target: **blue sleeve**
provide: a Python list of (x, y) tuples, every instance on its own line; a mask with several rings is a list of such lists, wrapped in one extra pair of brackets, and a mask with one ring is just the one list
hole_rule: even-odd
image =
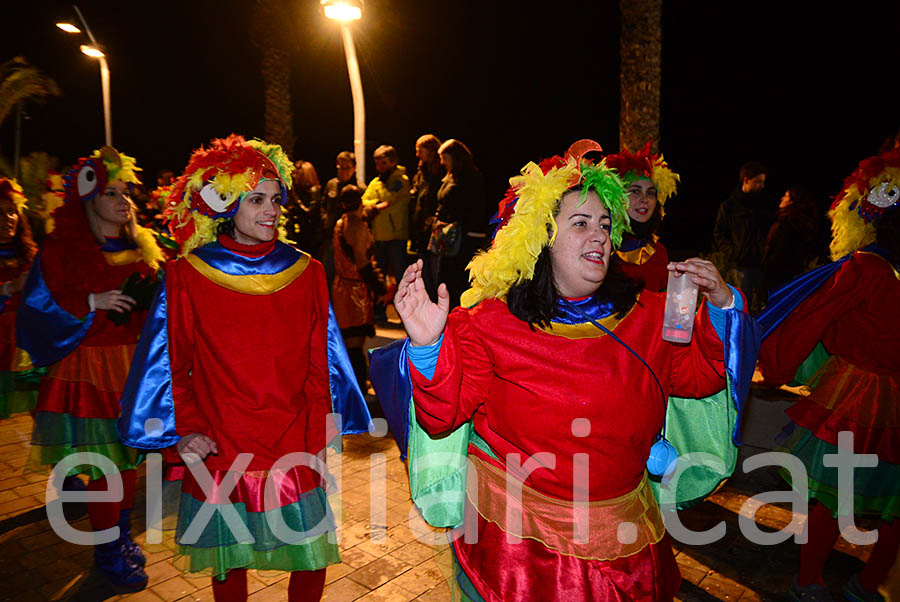
[(159, 284), (156, 296), (151, 305), (138, 342), (120, 401), (121, 413), (117, 424), (122, 444), (140, 449), (160, 449), (176, 444), (180, 439), (176, 430), (168, 338), (166, 285), (164, 281)]
[[(709, 316), (714, 329), (720, 340), (725, 343), (725, 337), (726, 313), (731, 310), (721, 309), (708, 302), (707, 305)], [(740, 312), (744, 310), (744, 303), (741, 293), (735, 287), (728, 285), (732, 291), (734, 296), (734, 309)]]
[(433, 345), (418, 347), (410, 345), (407, 348), (408, 356), (413, 365), (422, 375), (431, 380), (433, 377), (444, 335), (442, 334), (438, 341)]
[(371, 417), (365, 399), (356, 379), (333, 309), (329, 302), (329, 311), (327, 331), (327, 347), (329, 378), (333, 412), (342, 415), (342, 434), (358, 434), (370, 431)]

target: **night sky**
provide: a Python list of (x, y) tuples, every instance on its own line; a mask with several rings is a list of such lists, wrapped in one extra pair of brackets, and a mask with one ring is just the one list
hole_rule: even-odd
[[(663, 239), (675, 253), (708, 250), (716, 208), (736, 183), (741, 163), (756, 159), (770, 167), (769, 190), (777, 199), (790, 183), (806, 182), (825, 205), (860, 159), (876, 153), (883, 140), (900, 129), (900, 2), (695, 2), (669, 0), (664, 4), (661, 148), (672, 168), (683, 176), (680, 193), (668, 203)], [(526, 161), (563, 152), (574, 139), (591, 137), (613, 152), (618, 146), (618, 2), (440, 2), (429, 0), (367, 0), (362, 21), (354, 26), (366, 100), (368, 153), (381, 144), (394, 144), (411, 173), (415, 169), (414, 140), (424, 132), (461, 140), (469, 146), (486, 178), (491, 205), (500, 198), (507, 181)], [(253, 1), (115, 2), (89, 0), (79, 5), (107, 55), (111, 72), (114, 145), (138, 159), (150, 184), (161, 167), (182, 170), (192, 149), (214, 137), (235, 133), (263, 136), (263, 93), (256, 48), (250, 30)], [(48, 151), (66, 164), (104, 143), (99, 74), (96, 62), (77, 51), (81, 40), (57, 30), (55, 21), (74, 19), (70, 4), (50, 1), (3, 2), (2, 60), (20, 55), (58, 81), (64, 95), (43, 105), (29, 105), (23, 132), (23, 152)], [(289, 28), (293, 40), (292, 79), (296, 145), (292, 157), (313, 161), (323, 182), (334, 175), (334, 155), (352, 147), (352, 105), (339, 28), (323, 18), (318, 0), (292, 0), (293, 23), (272, 25)], [(11, 160), (14, 135), (11, 118), (0, 129), (0, 152)], [(370, 155), (366, 174), (375, 175)]]

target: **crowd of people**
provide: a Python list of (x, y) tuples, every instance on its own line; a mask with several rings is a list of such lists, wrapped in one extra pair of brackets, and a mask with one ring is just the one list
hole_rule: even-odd
[[(174, 545), (183, 570), (211, 576), (216, 600), (247, 599), (247, 568), (290, 572), (289, 600), (320, 600), (327, 566), (340, 562), (321, 460), (341, 430), (328, 417), (340, 404), (335, 349), (345, 349), (357, 388), (367, 392), (370, 378), (365, 346), (392, 303), (408, 336), (398, 375), (408, 375), (412, 396), (401, 409), (434, 438), (469, 427), (464, 446), (479, 495), (464, 497), (465, 529), (478, 537), (453, 540), (454, 590), (468, 600), (673, 600), (681, 580), (649, 473), (671, 417), (669, 395), (694, 400), (719, 395), (736, 406), (724, 437), (737, 443), (748, 375), (735, 372), (739, 354), (753, 364), (760, 344), (754, 313), (764, 326), (759, 369), (771, 384), (787, 383), (819, 344), (828, 358), (815, 372), (812, 396), (794, 406), (784, 446), (808, 465), (811, 531), (790, 596), (802, 602), (830, 600), (820, 575), (843, 514), (876, 516), (884, 524), (871, 562), (844, 590), (851, 600), (872, 600), (896, 556), (900, 533), (898, 447), (900, 371), (894, 307), (900, 298), (900, 148), (863, 160), (831, 207), (831, 261), (826, 260), (827, 230), (816, 199), (800, 185), (787, 189), (778, 208), (765, 196), (766, 166), (753, 161), (740, 168), (738, 186), (717, 210), (714, 257), (671, 262), (660, 235), (666, 206), (676, 195), (680, 177), (651, 146), (604, 155), (593, 141), (579, 141), (566, 152), (523, 166), (489, 222), (483, 176), (465, 143), (428, 134), (416, 140), (417, 169), (411, 178), (392, 145), (374, 149), (375, 179), (359, 187), (354, 153), (338, 153), (333, 177), (322, 187), (314, 165), (265, 142), (232, 135), (196, 149), (182, 173), (160, 171), (155, 190), (143, 195), (136, 159), (106, 146), (78, 160), (64, 175), (61, 205), (33, 236), (22, 189), (15, 180), (0, 178), (0, 326), (3, 330), (0, 417), (30, 409), (34, 422), (29, 470), (47, 471), (81, 451), (106, 457), (109, 469), (72, 460), (64, 486), (106, 492), (116, 472), (124, 490), (120, 500), (87, 502), (91, 528), (98, 533), (118, 525), (118, 538), (94, 545), (95, 567), (118, 586), (139, 589), (146, 585), (145, 556), (130, 534), (137, 468), (148, 450), (164, 450), (171, 478), (182, 481)], [(669, 278), (689, 278), (702, 295), (690, 344), (671, 344), (660, 337)], [(849, 507), (835, 495), (836, 477), (820, 461), (837, 448), (839, 431), (857, 435), (856, 452), (879, 454), (880, 466), (858, 481)], [(244, 523), (249, 539), (234, 533), (221, 511), (198, 534), (189, 528), (209, 500), (228, 506)], [(510, 522), (503, 495), (510, 480), (520, 487), (525, 524)], [(268, 475), (282, 458), (301, 451), (311, 463), (279, 468), (279, 491), (268, 492)], [(592, 529), (583, 540), (572, 535), (583, 500)], [(510, 460), (550, 452), (555, 460), (527, 468)], [(616, 537), (622, 521), (634, 526), (634, 538)], [(287, 528), (288, 538), (269, 521), (274, 513)]]

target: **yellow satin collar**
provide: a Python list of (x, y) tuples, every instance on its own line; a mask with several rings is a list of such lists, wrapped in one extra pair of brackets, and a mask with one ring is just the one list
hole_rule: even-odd
[(649, 244), (630, 251), (626, 251), (616, 250), (618, 257), (627, 263), (639, 265), (646, 264), (656, 251), (656, 242), (660, 239), (657, 235), (653, 233)]
[(281, 272), (274, 274), (236, 275), (228, 274), (206, 263), (193, 253), (186, 256), (187, 262), (206, 278), (222, 287), (236, 292), (254, 295), (267, 295), (278, 291), (286, 287), (304, 272), (310, 261), (310, 256), (303, 252), (294, 264)]
[[(549, 326), (538, 326), (540, 330), (550, 335), (559, 336), (570, 339), (597, 338), (607, 335), (606, 333), (589, 322), (580, 324), (572, 325), (552, 322)], [(621, 318), (611, 315), (597, 321), (599, 324), (613, 332), (619, 324), (629, 316), (634, 306)], [(639, 294), (634, 305), (637, 305), (640, 294)]]

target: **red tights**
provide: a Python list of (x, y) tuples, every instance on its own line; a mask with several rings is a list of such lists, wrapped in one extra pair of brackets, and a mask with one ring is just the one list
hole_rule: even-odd
[[(120, 473), (123, 485), (123, 497), (121, 501), (115, 502), (88, 502), (87, 507), (90, 523), (94, 531), (100, 531), (115, 526), (119, 521), (121, 511), (131, 509), (134, 503), (136, 480), (136, 470), (124, 470)], [(108, 491), (107, 479), (104, 477), (96, 480), (90, 480), (87, 485), (87, 490), (94, 492)]]
[[(797, 577), (798, 585), (807, 586), (813, 583), (823, 584), (822, 573), (826, 562), (840, 534), (838, 520), (831, 515), (831, 511), (824, 505), (819, 503), (812, 508), (808, 521), (808, 543), (801, 546), (800, 567)], [(866, 590), (875, 591), (885, 578), (895, 559), (900, 545), (900, 520), (894, 520), (890, 522), (883, 521), (878, 528), (878, 540), (865, 567), (860, 574), (860, 583)]]
[[(295, 571), (291, 572), (288, 590), (288, 602), (317, 602), (321, 599), (324, 589), (326, 572), (324, 568), (313, 571)], [(233, 569), (227, 572), (225, 580), (221, 581), (214, 577), (212, 583), (214, 598), (216, 602), (243, 602), (248, 598), (246, 569)]]

